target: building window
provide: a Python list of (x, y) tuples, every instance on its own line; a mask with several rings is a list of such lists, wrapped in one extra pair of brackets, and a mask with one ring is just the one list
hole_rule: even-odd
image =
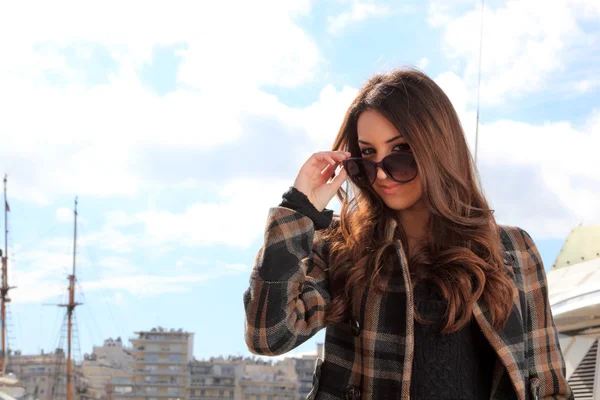
[(159, 359), (157, 354), (146, 354), (144, 360), (147, 361), (153, 362), (157, 362)]
[(164, 335), (152, 334), (148, 334), (150, 335), (147, 335), (147, 339), (152, 340), (165, 340), (168, 338)]
[(182, 355), (180, 354), (170, 354), (169, 357), (169, 361), (172, 362), (181, 362), (182, 360)]
[(114, 391), (119, 394), (124, 394), (131, 393), (133, 388), (131, 387), (133, 386), (115, 386)]

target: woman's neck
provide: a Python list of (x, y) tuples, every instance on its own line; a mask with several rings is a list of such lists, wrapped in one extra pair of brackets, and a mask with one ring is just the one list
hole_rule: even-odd
[(408, 209), (397, 211), (397, 218), (407, 238), (409, 251), (411, 252), (418, 247), (421, 242), (425, 237), (427, 233), (430, 214), (429, 210), (422, 200), (420, 201)]

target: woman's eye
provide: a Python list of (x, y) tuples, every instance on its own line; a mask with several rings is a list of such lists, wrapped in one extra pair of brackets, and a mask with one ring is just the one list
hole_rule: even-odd
[(406, 143), (401, 143), (403, 144), (398, 144), (394, 146), (393, 150), (396, 151), (409, 151), (411, 150), (410, 145)]
[(373, 154), (374, 150), (371, 148), (365, 148), (361, 149), (361, 154), (366, 156), (369, 155)]

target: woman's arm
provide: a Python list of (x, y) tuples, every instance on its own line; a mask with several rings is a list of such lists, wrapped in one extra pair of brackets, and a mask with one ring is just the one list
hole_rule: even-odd
[(331, 221), (331, 211), (318, 212), (302, 194), (293, 189), (285, 194), (282, 206), (272, 208), (268, 216), (263, 244), (256, 258), (250, 281), (250, 285), (244, 295), (244, 304), (246, 313), (245, 338), (249, 350), (255, 354), (270, 355), (277, 355), (285, 353), (295, 348), (310, 338), (325, 325), (325, 312), (330, 299), (328, 287), (327, 260), (325, 244), (320, 240), (317, 230), (328, 226)]

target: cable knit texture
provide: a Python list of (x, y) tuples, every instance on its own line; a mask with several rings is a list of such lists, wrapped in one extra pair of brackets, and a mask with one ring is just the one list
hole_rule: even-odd
[(446, 308), (445, 302), (439, 294), (435, 287), (424, 284), (419, 284), (415, 287), (414, 294), (415, 308), (421, 317), (432, 322), (425, 324), (415, 323), (415, 342), (411, 386), (411, 400), (448, 399), (474, 400), (489, 399), (490, 395), (493, 370), (496, 359), (495, 353), (474, 320), (462, 330), (454, 333), (442, 335), (440, 331)]

